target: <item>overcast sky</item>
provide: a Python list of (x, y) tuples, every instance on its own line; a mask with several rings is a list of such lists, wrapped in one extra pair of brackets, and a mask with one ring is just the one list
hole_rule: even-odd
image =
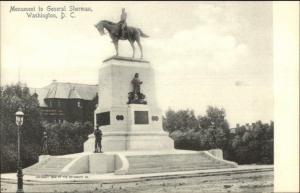
[[(237, 123), (249, 123), (261, 120), (268, 122), (273, 119), (273, 84), (272, 39), (272, 2), (75, 2), (1, 2), (1, 78), (2, 84), (12, 83), (18, 81), (18, 68), (20, 69), (22, 82), (26, 82), (29, 87), (42, 87), (50, 84), (53, 79), (63, 82), (71, 82), (93, 84), (98, 84), (98, 69), (104, 59), (114, 54), (114, 48), (108, 35), (101, 36), (94, 26), (99, 20), (105, 19), (117, 22), (120, 17), (121, 8), (125, 7), (128, 14), (127, 24), (133, 26), (141, 28), (150, 38), (142, 39), (145, 59), (151, 62), (156, 72), (157, 96), (161, 107), (165, 112), (169, 107), (176, 110), (189, 108), (195, 110), (196, 114), (204, 114), (208, 105), (225, 108), (229, 122), (232, 127)], [(44, 8), (49, 5), (55, 7), (72, 5), (77, 6), (91, 7), (93, 12), (75, 12), (76, 18), (52, 19), (29, 19), (25, 12), (8, 12), (13, 5), (17, 7), (27, 7), (40, 6)], [(131, 49), (129, 43), (124, 41), (120, 43), (120, 55), (127, 56), (131, 55)]]

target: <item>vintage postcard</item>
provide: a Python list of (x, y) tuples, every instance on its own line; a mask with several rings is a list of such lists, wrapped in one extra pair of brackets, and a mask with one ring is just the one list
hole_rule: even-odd
[(224, 2), (220, 1), (200, 2), (170, 1), (166, 2), (150, 1), (141, 2), (131, 1), (118, 2), (72, 1), (42, 1), (22, 2), (2, 1), (1, 7), (1, 192), (149, 192), (299, 192), (299, 42), (299, 2)]

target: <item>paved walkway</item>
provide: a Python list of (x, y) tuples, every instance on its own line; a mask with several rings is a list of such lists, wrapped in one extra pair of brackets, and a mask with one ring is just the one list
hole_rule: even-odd
[[(221, 193), (236, 192), (251, 193), (272, 192), (274, 186), (273, 182), (274, 178), (273, 166), (267, 166), (245, 165), (237, 168), (227, 169), (202, 170), (194, 171), (161, 173), (134, 175), (116, 175), (111, 173), (109, 174), (98, 175), (94, 174), (85, 174), (66, 176), (52, 176), (44, 177), (24, 176), (24, 192), (29, 193), (37, 192), (52, 193), (107, 193), (166, 193), (170, 192), (175, 193), (201, 193), (216, 192)], [(1, 174), (1, 192), (5, 192), (7, 193), (16, 191), (16, 174)]]
[[(215, 169), (200, 170), (190, 171), (166, 172), (162, 173), (138, 174), (126, 175), (117, 175), (113, 173), (101, 174), (93, 174), (85, 173), (87, 174), (65, 175), (46, 175), (36, 176), (24, 175), (23, 179), (24, 183), (30, 184), (34, 183), (41, 184), (54, 184), (59, 183), (57, 184), (70, 183), (94, 183), (95, 181), (111, 183), (114, 183), (130, 181), (137, 181), (147, 179), (164, 179), (180, 177), (184, 176), (188, 177), (208, 175), (229, 174), (242, 173), (246, 173), (258, 171), (273, 171), (274, 167), (273, 165), (246, 165), (242, 166), (238, 166), (237, 168)], [(8, 173), (6, 174), (1, 174), (1, 182), (16, 183), (17, 178), (16, 173)]]

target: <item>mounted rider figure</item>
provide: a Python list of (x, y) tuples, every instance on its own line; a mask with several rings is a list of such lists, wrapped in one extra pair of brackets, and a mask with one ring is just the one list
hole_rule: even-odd
[(135, 48), (134, 43), (136, 42), (138, 45), (141, 53), (140, 58), (143, 58), (143, 49), (140, 40), (141, 37), (144, 38), (150, 37), (147, 35), (139, 28), (127, 26), (126, 20), (127, 18), (127, 13), (125, 12), (125, 8), (122, 8), (122, 12), (119, 23), (110, 22), (112, 21), (103, 20), (99, 21), (95, 26), (101, 35), (105, 34), (104, 30), (105, 28), (108, 32), (114, 45), (116, 52), (116, 56), (120, 55), (119, 54), (118, 48), (119, 48), (118, 44), (119, 40), (128, 40), (131, 46), (133, 51), (132, 58), (134, 58), (135, 54)]
[(120, 25), (120, 29), (121, 33), (120, 36), (121, 34), (120, 38), (125, 38), (125, 31), (127, 27), (126, 18), (127, 20), (127, 13), (125, 12), (125, 8), (122, 8), (122, 11), (119, 23)]

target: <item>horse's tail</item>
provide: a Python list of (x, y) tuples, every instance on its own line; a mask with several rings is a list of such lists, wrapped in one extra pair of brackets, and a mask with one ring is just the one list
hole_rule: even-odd
[(137, 29), (139, 32), (141, 37), (148, 38), (149, 36), (144, 33), (143, 33), (141, 29), (137, 28)]

